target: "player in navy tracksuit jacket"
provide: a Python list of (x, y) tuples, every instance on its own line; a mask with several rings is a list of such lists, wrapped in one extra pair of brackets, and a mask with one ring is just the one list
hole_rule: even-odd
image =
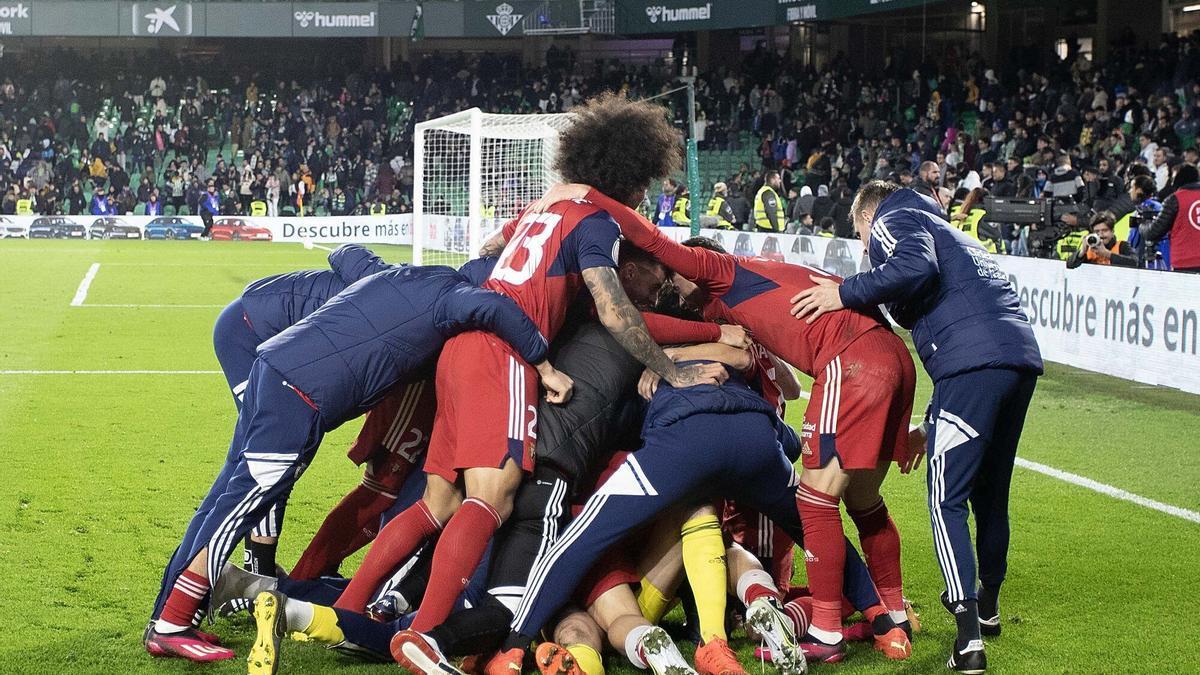
[(153, 614), (156, 622), (144, 639), (150, 653), (200, 660), (231, 658), (232, 652), (208, 644), (191, 629), (195, 617), (234, 546), (290, 489), (314, 455), (324, 434), (366, 411), (394, 385), (423, 371), (448, 337), (472, 329), (491, 331), (511, 344), (524, 360), (537, 365), (546, 359), (547, 343), (534, 324), (508, 297), (475, 287), (468, 277), (449, 267), (403, 267), (380, 272), (353, 284), (304, 319), (263, 343), (251, 368), (226, 465), (193, 518), (166, 571)]
[[(781, 437), (796, 441), (792, 433), (782, 433), (776, 409), (746, 383), (740, 373), (732, 372), (724, 384), (677, 389), (661, 381), (647, 408), (642, 429), (643, 444), (593, 494), (570, 525), (540, 557), (528, 577), (527, 590), (515, 614), (511, 634), (503, 649), (524, 648), (568, 599), (578, 583), (602, 552), (663, 510), (685, 498), (703, 495), (734, 497), (769, 517), (798, 542), (804, 539), (796, 502), (797, 477), (781, 446)], [(844, 591), (854, 607), (864, 610), (881, 602), (865, 566), (848, 541)]]
[(249, 283), (241, 296), (229, 304), (218, 316), (213, 332), (214, 350), (232, 392), (236, 406), (240, 411), (242, 394), (259, 345), (309, 315), (351, 284), (369, 275), (392, 267), (366, 248), (356, 244), (346, 244), (328, 255), (330, 270), (305, 270), (266, 277)]
[[(385, 262), (370, 250), (358, 244), (345, 244), (328, 255), (329, 270), (305, 270), (269, 276), (249, 283), (241, 296), (229, 304), (219, 315), (213, 330), (214, 351), (231, 390), (236, 406), (240, 412), (243, 392), (259, 345), (309, 315), (351, 284), (374, 273), (395, 267)], [(279, 500), (267, 515), (253, 529), (245, 547), (247, 569), (264, 574), (274, 574), (274, 540), (280, 536), (285, 500)]]
[[(856, 229), (868, 248), (872, 269), (845, 279), (843, 283), (799, 294), (792, 313), (802, 316), (840, 307), (867, 309), (885, 303), (894, 320), (911, 331), (919, 355), (935, 386), (926, 420), (929, 502), (936, 552), (947, 588), (943, 600), (958, 622), (958, 639), (948, 665), (957, 671), (982, 672), (986, 665), (980, 631), (992, 635), (1000, 633), (997, 597), (1005, 575), (1009, 540), (1008, 497), (1016, 450), (1032, 394), (1043, 365), (1037, 342), (1008, 277), (978, 243), (948, 224), (937, 204), (913, 191), (876, 180), (861, 189), (852, 208)], [(977, 536), (973, 552), (968, 523), (968, 499), (975, 516)], [(976, 553), (978, 557), (980, 589), (976, 592)]]

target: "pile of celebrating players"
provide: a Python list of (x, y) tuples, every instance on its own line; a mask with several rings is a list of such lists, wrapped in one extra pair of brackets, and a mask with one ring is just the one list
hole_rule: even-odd
[[(216, 613), (250, 611), (258, 630), (247, 660), (250, 674), (279, 672), (297, 638), (420, 673), (602, 675), (606, 650), (659, 675), (745, 673), (727, 640), (739, 623), (763, 659), (786, 674), (845, 659), (847, 641), (866, 641), (889, 659), (908, 660), (919, 622), (903, 592), (899, 534), (880, 491), (892, 463), (907, 474), (928, 454), (931, 523), (947, 590), (941, 599), (959, 627), (947, 667), (962, 672), (985, 672), (983, 636), (1000, 633), (998, 599), (1008, 544), (1008, 484), (1021, 425), (1042, 363), (1008, 281), (976, 244), (947, 225), (932, 201), (879, 180), (860, 189), (852, 216), (871, 258), (872, 270), (844, 280), (812, 268), (730, 254), (701, 236), (677, 244), (633, 209), (653, 181), (677, 171), (679, 140), (660, 108), (606, 94), (577, 109), (576, 123), (562, 134), (556, 168), (565, 180), (492, 237), (479, 256), (461, 267), (390, 265), (362, 246), (344, 245), (329, 255), (329, 269), (292, 272), (255, 281), (220, 314), (213, 343), (239, 414), (225, 462), (168, 564), (143, 642), (148, 653), (204, 662), (236, 656), (201, 625)], [(348, 456), (365, 469), (361, 482), (334, 507), (290, 572), (274, 560), (289, 497), (329, 431), (366, 414)], [(922, 426), (911, 427), (916, 374), (910, 353), (879, 308), (908, 330), (936, 387)], [(680, 601), (695, 658), (689, 663), (659, 621)], [(783, 422), (785, 404), (807, 397), (801, 430)], [(793, 554), (803, 555), (807, 586), (793, 586)], [(342, 562), (365, 546), (366, 556), (351, 577)], [(856, 530), (857, 548), (843, 529), (842, 503)], [(974, 543), (967, 523), (969, 499), (977, 522)], [(813, 378), (804, 395), (792, 369)], [(228, 560), (239, 544), (245, 549), (242, 566)]]

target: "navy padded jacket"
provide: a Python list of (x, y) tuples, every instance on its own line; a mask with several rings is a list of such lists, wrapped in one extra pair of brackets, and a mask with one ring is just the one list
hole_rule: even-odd
[(872, 269), (845, 279), (839, 292), (844, 306), (864, 311), (884, 303), (893, 319), (911, 332), (921, 360), (933, 380), (991, 367), (1041, 373), (1044, 366), (1036, 338), (1008, 277), (979, 242), (947, 223), (936, 203), (908, 188), (887, 196), (879, 205), (872, 223), (868, 250)]
[(454, 268), (437, 266), (422, 267), (406, 266), (373, 274), (351, 285), (319, 309), (258, 347), (258, 356), (309, 398), (320, 412), (328, 430), (370, 409), (391, 387), (417, 373), (440, 351), (446, 339), (469, 329), (492, 332), (510, 344), (528, 363), (535, 364), (546, 359), (547, 343), (535, 325), (509, 297), (476, 287)]

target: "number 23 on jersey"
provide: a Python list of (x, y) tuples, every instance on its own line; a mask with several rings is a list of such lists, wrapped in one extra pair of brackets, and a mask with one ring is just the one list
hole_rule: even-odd
[(527, 215), (518, 226), (512, 240), (505, 247), (491, 275), (492, 279), (515, 285), (520, 285), (531, 279), (539, 267), (545, 255), (546, 244), (562, 220), (562, 215), (547, 212)]

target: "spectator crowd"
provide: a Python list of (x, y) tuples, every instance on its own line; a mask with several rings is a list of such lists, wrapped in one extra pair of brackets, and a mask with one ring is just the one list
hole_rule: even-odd
[[(1112, 221), (1117, 236), (1142, 251), (1140, 224), (1165, 242), (1171, 224), (1154, 222), (1163, 205), (1181, 187), (1196, 183), (1200, 126), (1200, 38), (1164, 35), (1158, 45), (1114, 44), (1103, 64), (1073, 50), (1064, 57), (1032, 51), (1011, 54), (1000, 68), (974, 54), (948, 54), (927, 63), (897, 52), (883, 69), (856, 71), (841, 54), (821, 69), (799, 66), (761, 43), (738, 63), (698, 74), (696, 135), (703, 151), (741, 156), (740, 166), (719, 179), (735, 225), (755, 224), (755, 198), (778, 171), (778, 200), (787, 229), (850, 236), (849, 208), (855, 189), (871, 178), (891, 178), (928, 195), (995, 251), (1065, 257), (1079, 249), (1083, 231), (1099, 216)], [(670, 62), (638, 67), (613, 60), (584, 63), (569, 48), (551, 47), (541, 65), (525, 65), (517, 55), (439, 53), (396, 64), (392, 71), (352, 69), (292, 79), (248, 66), (199, 71), (179, 56), (155, 58), (152, 66), (60, 52), (13, 59), (0, 77), (0, 213), (109, 213), (332, 214), (405, 212), (411, 205), (413, 128), (416, 122), (474, 106), (502, 113), (562, 112), (601, 90), (618, 90), (633, 98), (654, 96), (677, 86)], [(1002, 223), (987, 217), (988, 197), (1055, 201), (1053, 213), (1041, 224)], [(683, 96), (663, 97), (682, 126)], [(1149, 259), (1166, 266), (1171, 252), (1165, 243)], [(686, 198), (686, 181), (668, 186)]]

